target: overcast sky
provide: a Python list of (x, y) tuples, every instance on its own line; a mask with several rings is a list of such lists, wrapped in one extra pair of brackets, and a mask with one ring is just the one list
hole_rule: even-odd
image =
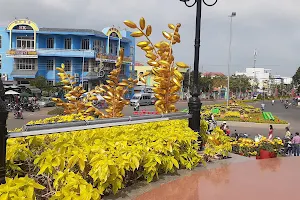
[[(256, 48), (258, 52), (257, 59), (257, 67), (263, 67), (272, 69), (273, 74), (279, 74), (283, 76), (292, 76), (300, 64), (300, 0), (219, 0), (214, 7), (203, 7), (202, 17), (201, 38), (200, 70), (227, 73), (229, 37), (230, 14), (233, 10), (238, 14), (233, 20), (232, 55), (231, 73), (238, 71), (244, 71), (246, 67), (253, 67), (253, 53)], [(153, 42), (162, 40), (161, 31), (167, 29), (167, 23), (181, 23), (181, 43), (174, 48), (177, 61), (182, 61), (192, 65), (194, 56), (195, 15), (196, 7), (188, 8), (179, 0), (25, 0), (0, 0), (0, 25), (5, 26), (16, 17), (21, 18), (27, 17), (37, 23), (39, 27), (47, 27), (90, 28), (100, 30), (105, 27), (114, 25), (124, 28), (123, 21), (127, 19), (137, 22), (142, 15), (153, 27)], [(145, 61), (142, 51), (137, 51), (137, 60)], [(210, 4), (215, 0), (205, 0)]]

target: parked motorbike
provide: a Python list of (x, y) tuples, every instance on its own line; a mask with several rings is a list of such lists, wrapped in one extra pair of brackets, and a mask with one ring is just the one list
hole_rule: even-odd
[(33, 109), (36, 110), (40, 110), (40, 107), (38, 103), (34, 103), (36, 104), (33, 104)]
[(241, 138), (247, 138), (250, 136), (246, 133), (237, 133), (236, 129), (235, 132), (232, 136), (233, 137), (237, 140)]
[(26, 111), (34, 112), (34, 108), (32, 103), (23, 103), (22, 102), (21, 107)]
[(17, 119), (23, 119), (23, 112), (21, 107), (16, 106), (14, 113), (14, 118)]

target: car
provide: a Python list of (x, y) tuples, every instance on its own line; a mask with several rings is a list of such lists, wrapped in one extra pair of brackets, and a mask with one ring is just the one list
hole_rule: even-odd
[(40, 106), (41, 107), (55, 107), (56, 105), (56, 103), (52, 101), (52, 97), (42, 97), (41, 100), (37, 101), (37, 102)]
[(151, 100), (151, 105), (154, 105), (156, 103), (157, 99), (156, 97), (152, 97)]

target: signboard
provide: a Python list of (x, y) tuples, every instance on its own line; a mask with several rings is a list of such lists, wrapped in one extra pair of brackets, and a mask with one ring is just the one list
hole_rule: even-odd
[[(105, 62), (116, 63), (116, 61), (118, 57), (119, 56), (103, 54), (98, 53), (96, 57), (96, 61), (101, 61)], [(123, 59), (123, 63), (132, 63), (132, 58), (130, 57), (124, 57)]]
[(34, 29), (30, 26), (26, 25), (18, 25), (14, 27), (13, 30), (32, 30)]
[(109, 28), (106, 34), (108, 36), (115, 37), (119, 37), (117, 38), (122, 39), (122, 36), (120, 32), (117, 28), (111, 27), (113, 28)]
[(36, 51), (20, 50), (10, 50), (6, 52), (7, 56), (7, 57), (22, 58), (37, 58), (38, 56)]
[(20, 20), (15, 20), (8, 25), (7, 30), (11, 31), (12, 30), (28, 30), (39, 31), (39, 29), (37, 25), (32, 21), (27, 19), (18, 19)]

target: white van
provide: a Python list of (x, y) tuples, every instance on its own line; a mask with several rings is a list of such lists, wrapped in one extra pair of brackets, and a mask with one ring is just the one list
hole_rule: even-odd
[(138, 102), (140, 106), (147, 105), (151, 105), (151, 94), (149, 93), (138, 93), (140, 94), (135, 94), (130, 101), (130, 105), (133, 106), (135, 106)]

